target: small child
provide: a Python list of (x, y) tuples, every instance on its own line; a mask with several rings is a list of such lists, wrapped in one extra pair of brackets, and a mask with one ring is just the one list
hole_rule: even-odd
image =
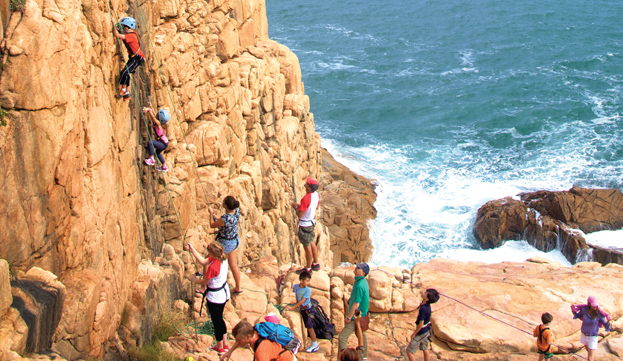
[(120, 39), (122, 39), (127, 49), (129, 56), (128, 60), (120, 74), (119, 80), (120, 90), (115, 96), (118, 98), (130, 99), (130, 94), (128, 90), (130, 82), (130, 74), (135, 72), (136, 68), (144, 63), (145, 56), (141, 50), (137, 34), (135, 30), (136, 26), (136, 20), (130, 17), (125, 17), (120, 20), (120, 24), (123, 28), (123, 34), (119, 33), (116, 27), (114, 28), (115, 36)]
[(543, 324), (536, 327), (533, 332), (533, 336), (537, 338), (537, 352), (539, 355), (539, 361), (543, 361), (544, 359), (548, 359), (553, 357), (553, 352), (555, 351), (556, 347), (550, 344), (553, 342), (553, 335), (549, 327), (553, 320), (553, 316), (547, 312), (542, 314), (541, 319)]
[(164, 109), (159, 110), (157, 117), (154, 114), (153, 109), (147, 108), (143, 108), (143, 112), (151, 116), (155, 135), (155, 140), (148, 140), (148, 146), (150, 157), (144, 160), (145, 164), (152, 166), (155, 164), (154, 153), (157, 155), (162, 165), (156, 168), (159, 171), (167, 172), (169, 169), (165, 163), (165, 159), (161, 153), (168, 147), (168, 140), (163, 127), (170, 119), (170, 114)]
[(299, 277), (300, 283), (292, 287), (295, 294), (297, 302), (294, 306), (285, 306), (285, 310), (293, 310), (298, 307), (300, 311), (303, 321), (313, 343), (305, 351), (309, 353), (319, 351), (319, 346), (317, 342), (316, 335), (313, 327), (314, 325), (314, 319), (308, 315), (312, 310), (313, 306), (311, 303), (311, 290), (309, 286), (311, 278), (311, 273), (305, 270), (300, 273)]
[(426, 289), (421, 292), (422, 298), (422, 302), (419, 307), (419, 311), (416, 323), (416, 328), (411, 337), (412, 339), (407, 348), (407, 356), (410, 361), (415, 361), (415, 354), (418, 349), (423, 350), (424, 361), (430, 361), (429, 339), (431, 334), (430, 318), (431, 320), (431, 309), (430, 305), (437, 302), (439, 299), (439, 294), (437, 290), (433, 289)]

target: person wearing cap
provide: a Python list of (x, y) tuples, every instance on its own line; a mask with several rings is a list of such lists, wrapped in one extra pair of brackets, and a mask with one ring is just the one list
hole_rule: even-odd
[(599, 328), (604, 327), (606, 331), (611, 331), (611, 323), (610, 316), (600, 308), (598, 301), (595, 296), (589, 296), (586, 305), (571, 305), (571, 309), (575, 319), (582, 319), (581, 334), (582, 332), (580, 343), (586, 346), (588, 354), (588, 361), (595, 361), (595, 350), (597, 349), (598, 343)]
[(304, 269), (299, 270), (299, 273), (304, 270), (310, 272), (320, 270), (315, 239), (315, 213), (319, 203), (319, 196), (317, 192), (319, 186), (318, 182), (310, 177), (308, 177), (305, 184), (306, 194), (301, 200), (300, 204), (292, 203), (296, 210), (299, 221), (298, 237), (305, 250), (306, 264)]
[(362, 350), (363, 356), (363, 360), (367, 360), (367, 338), (365, 333), (369, 319), (368, 311), (369, 309), (369, 286), (366, 277), (370, 271), (368, 263), (356, 263), (354, 270), (355, 280), (348, 303), (348, 313), (345, 317), (345, 324), (343, 329), (339, 335), (339, 352), (347, 348), (348, 339), (353, 332), (355, 332), (357, 326), (355, 322), (351, 322), (357, 310), (360, 311), (362, 333), (363, 335), (363, 346)]

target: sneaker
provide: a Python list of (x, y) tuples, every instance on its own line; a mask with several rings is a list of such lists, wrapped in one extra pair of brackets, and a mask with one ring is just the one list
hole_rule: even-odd
[(306, 268), (304, 267), (296, 271), (295, 272), (295, 273), (300, 275), (303, 271), (306, 271), (310, 273), (312, 272), (312, 268)]
[(115, 97), (118, 99), (124, 98), (125, 99), (129, 99), (130, 97), (130, 93), (124, 90), (120, 90), (119, 92), (115, 94)]
[(317, 342), (313, 342), (306, 350), (306, 352), (310, 353), (315, 352), (319, 350), (319, 346)]
[(151, 166), (152, 166), (156, 163), (155, 162), (153, 158), (148, 158), (144, 160), (145, 164)]
[(314, 271), (319, 271), (320, 269), (320, 265), (317, 263), (313, 263), (311, 269)]
[(165, 164), (164, 164), (160, 167), (156, 167), (157, 170), (160, 171), (164, 172), (168, 172), (169, 170), (168, 166)]
[(216, 345), (214, 345), (210, 347), (210, 350), (215, 351), (220, 355), (224, 354), (224, 353), (228, 351), (225, 348), (219, 349), (216, 348)]

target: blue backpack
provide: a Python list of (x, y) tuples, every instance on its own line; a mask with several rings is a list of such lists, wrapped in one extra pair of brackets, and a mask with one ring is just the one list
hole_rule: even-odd
[(279, 353), (279, 355), (287, 351), (291, 351), (294, 355), (300, 346), (300, 342), (288, 327), (270, 322), (262, 322), (255, 325), (254, 328), (258, 335), (258, 339), (253, 346), (254, 351), (256, 350), (260, 343), (266, 339), (277, 343), (285, 349)]

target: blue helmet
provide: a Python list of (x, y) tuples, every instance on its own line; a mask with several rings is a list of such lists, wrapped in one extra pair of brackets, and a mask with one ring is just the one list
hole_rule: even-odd
[(121, 19), (120, 22), (123, 26), (126, 26), (132, 29), (135, 29), (136, 27), (136, 21), (134, 18), (130, 17), (125, 17)]
[(168, 111), (164, 109), (160, 109), (158, 113), (158, 120), (159, 120), (161, 124), (163, 124), (167, 123), (170, 119), (170, 115)]

